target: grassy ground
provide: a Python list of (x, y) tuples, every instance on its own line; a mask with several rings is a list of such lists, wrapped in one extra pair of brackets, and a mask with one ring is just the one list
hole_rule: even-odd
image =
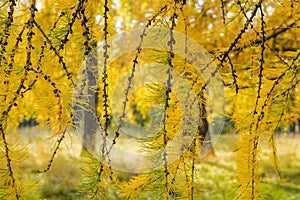
[[(30, 129), (28, 130), (24, 129), (20, 139), (24, 142), (28, 144), (28, 152), (25, 161), (22, 165), (22, 172), (20, 178), (28, 180), (29, 179), (36, 182), (36, 186), (35, 190), (30, 197), (32, 199), (85, 199), (84, 195), (78, 189), (82, 179), (82, 168), (84, 167), (80, 158), (81, 146), (80, 140), (72, 132), (72, 136), (67, 137), (56, 158), (50, 171), (46, 173), (40, 174), (36, 173), (37, 170), (42, 169), (46, 167), (51, 154), (55, 138), (44, 139), (46, 135), (38, 134), (34, 131)], [(260, 168), (264, 171), (262, 181), (262, 186), (265, 193), (264, 199), (271, 200), (300, 200), (300, 136), (282, 136), (277, 138), (277, 145), (280, 171), (282, 175), (281, 179), (277, 176), (273, 166), (272, 159), (270, 159), (270, 149), (267, 144), (262, 143), (263, 150), (261, 157)], [(216, 155), (208, 157), (197, 165), (198, 170), (196, 176), (196, 181), (202, 186), (196, 189), (203, 194), (201, 199), (208, 200), (224, 200), (233, 199), (238, 195), (236, 177), (236, 161), (235, 152), (238, 136), (232, 134), (228, 134), (220, 137), (215, 147)]]
[[(293, 136), (277, 136), (277, 145), (279, 165), (279, 169), (282, 177), (281, 180), (275, 171), (272, 159), (270, 156), (270, 148), (266, 143), (262, 142), (262, 149), (261, 160), (259, 164), (260, 170), (261, 168), (263, 178), (261, 179), (264, 195), (263, 199), (270, 200), (300, 200), (300, 136), (291, 137)], [(211, 200), (211, 199), (215, 200), (219, 199), (221, 200), (234, 199), (238, 195), (236, 177), (235, 171), (236, 171), (236, 159), (234, 152), (238, 138), (236, 135), (222, 135), (215, 147), (217, 155), (218, 156), (209, 158), (199, 165), (199, 178), (196, 180), (203, 184), (204, 193), (203, 195), (203, 199)]]

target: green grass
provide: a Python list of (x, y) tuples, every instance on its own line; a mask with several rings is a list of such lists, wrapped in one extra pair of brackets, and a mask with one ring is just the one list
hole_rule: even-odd
[[(270, 146), (265, 141), (261, 141), (261, 146), (262, 150), (261, 159), (258, 165), (260, 170), (262, 171), (261, 188), (263, 192), (263, 199), (272, 200), (300, 200), (300, 136), (279, 136), (277, 139), (277, 143), (279, 166), (282, 177), (281, 179), (276, 173), (272, 160)], [(198, 181), (203, 184), (204, 191), (201, 199), (221, 199), (225, 200), (230, 199), (235, 199), (238, 194), (236, 178), (236, 158), (234, 153), (238, 136), (234, 135), (222, 135), (215, 147), (217, 155), (216, 157), (210, 157), (200, 164), (199, 163)]]
[[(33, 192), (29, 195), (29, 199), (86, 199), (86, 196), (78, 190), (82, 180), (82, 169), (84, 166), (82, 158), (80, 157), (81, 147), (80, 139), (74, 135), (71, 137), (67, 137), (60, 150), (49, 172), (40, 174), (35, 171), (46, 167), (52, 151), (55, 138), (47, 138), (47, 134), (40, 130), (37, 133), (32, 130), (22, 130), (22, 134), (19, 138), (26, 144), (28, 144), (28, 152), (21, 167), (20, 179), (26, 181), (31, 180), (36, 186)], [(195, 199), (214, 200), (222, 200), (235, 199), (238, 194), (238, 188), (236, 176), (236, 145), (238, 138), (237, 134), (221, 135), (215, 147), (216, 156), (209, 156), (197, 164), (196, 183), (198, 191), (200, 195)], [(300, 136), (281, 136), (277, 138), (277, 145), (280, 171), (282, 175), (282, 180), (276, 175), (270, 155), (270, 147), (262, 141), (261, 146), (263, 150), (259, 164), (262, 174), (261, 186), (264, 193), (264, 199), (271, 200), (300, 200)], [(127, 179), (128, 174), (124, 174), (125, 179)], [(118, 176), (122, 176), (121, 172)]]

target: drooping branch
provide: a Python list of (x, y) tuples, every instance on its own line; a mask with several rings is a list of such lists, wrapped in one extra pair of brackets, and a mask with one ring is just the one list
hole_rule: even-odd
[[(103, 102), (102, 106), (104, 113), (103, 117), (104, 119), (104, 123), (102, 137), (102, 143), (100, 160), (99, 165), (100, 163), (99, 169), (97, 172), (97, 183), (100, 183), (102, 180), (102, 174), (104, 170), (104, 162), (106, 157), (107, 157), (108, 161), (108, 165), (110, 173), (110, 178), (112, 181), (112, 171), (110, 163), (110, 159), (108, 154), (106, 155), (107, 147), (106, 147), (108, 132), (109, 116), (108, 109), (109, 111), (108, 92), (108, 69), (107, 71), (108, 65), (108, 61), (109, 57), (108, 50), (110, 47), (108, 43), (108, 36), (109, 34), (108, 29), (109, 9), (108, 0), (104, 0), (104, 11), (103, 15), (104, 21), (103, 33), (104, 37), (103, 36), (104, 41), (103, 52), (103, 73), (101, 82), (103, 87), (102, 92), (103, 90), (103, 96), (102, 94)], [(100, 189), (101, 188), (97, 185), (94, 191), (93, 198), (97, 196)]]
[(112, 143), (107, 153), (109, 154), (111, 150), (116, 143), (117, 138), (119, 137), (121, 128), (125, 117), (127, 106), (129, 98), (129, 92), (132, 86), (132, 83), (134, 78), (135, 72), (138, 62), (139, 57), (142, 51), (142, 47), (143, 45), (144, 39), (146, 36), (146, 32), (157, 19), (158, 16), (167, 10), (168, 6), (166, 5), (164, 5), (158, 12), (149, 19), (142, 32), (140, 36), (140, 41), (138, 46), (136, 49), (135, 57), (134, 58), (132, 62), (131, 72), (128, 78), (128, 82), (127, 87), (125, 91), (125, 97), (123, 103), (122, 114), (119, 116), (117, 130), (116, 128), (114, 139), (113, 137)]
[[(59, 49), (55, 48), (50, 39), (50, 35), (55, 28), (60, 18), (66, 14), (63, 11), (55, 22), (48, 35), (44, 32), (41, 26), (34, 20), (34, 23), (45, 39), (39, 59), (39, 64), (43, 57), (44, 47), (45, 49), (46, 44), (50, 44), (50, 50), (52, 50), (59, 59), (59, 63), (62, 64), (63, 69), (66, 73), (67, 77), (71, 82), (72, 86), (76, 88), (71, 75), (63, 59), (59, 52), (64, 46), (67, 43), (69, 34), (72, 34), (72, 23), (69, 24), (69, 30), (65, 36), (64, 40), (62, 40)], [(84, 28), (83, 35), (87, 38), (84, 44), (86, 48), (84, 55), (88, 54), (91, 49), (88, 44), (89, 40), (89, 30), (87, 26), (86, 27), (87, 19), (84, 13), (84, 1), (79, 0), (79, 2), (76, 11), (75, 10), (76, 15), (75, 16), (73, 12), (73, 17), (72, 22), (75, 23), (77, 14), (81, 13), (83, 15), (81, 24)], [(39, 173), (44, 173), (50, 170), (53, 162), (63, 140), (64, 140), (67, 129), (67, 126), (60, 125), (58, 132), (59, 134), (55, 147), (51, 155), (51, 157), (46, 168), (42, 170), (38, 170)], [(30, 70), (38, 74), (43, 76), (45, 80), (49, 82), (54, 88), (54, 95), (58, 98), (59, 102), (58, 103), (60, 111), (59, 112), (59, 119), (61, 118), (62, 112), (62, 106), (61, 102), (62, 102), (60, 95), (61, 91), (57, 88), (55, 83), (51, 80), (50, 76), (45, 75), (42, 70), (38, 66), (37, 70), (31, 69)], [(70, 121), (67, 123), (70, 123), (74, 121), (75, 116), (72, 112), (70, 116)], [(80, 98), (81, 93), (74, 98), (76, 99)], [(94, 116), (94, 114), (91, 115)]]
[(220, 0), (221, 2), (222, 16), (223, 24), (226, 24), (226, 16), (225, 5), (223, 0)]
[[(261, 5), (260, 4), (259, 8), (261, 16), (261, 32), (262, 36), (261, 49), (260, 61), (259, 72), (258, 78), (259, 78), (257, 94), (253, 116), (252, 120), (254, 123), (254, 117), (258, 114), (257, 112), (257, 108), (259, 104), (259, 101), (261, 97), (262, 80), (263, 76), (264, 62), (265, 62), (264, 58), (265, 44), (265, 37), (266, 39), (265, 32), (265, 28), (264, 13)], [(251, 164), (251, 174), (252, 172), (251, 179), (251, 192), (252, 198), (255, 198), (255, 193), (257, 185), (256, 182), (256, 169), (257, 151), (259, 140), (259, 134), (257, 134), (255, 129), (255, 132), (252, 132), (252, 128), (253, 124), (252, 122), (249, 130), (250, 134), (255, 134), (255, 136), (253, 142), (253, 146)], [(258, 128), (257, 126), (256, 129)]]
[(257, 13), (258, 9), (261, 5), (262, 4), (262, 0), (260, 0), (255, 6), (255, 7), (250, 17), (246, 22), (244, 25), (244, 26), (239, 33), (235, 38), (233, 42), (232, 42), (227, 50), (219, 56), (220, 58), (220, 62), (223, 63), (228, 56), (231, 51), (235, 48), (238, 42), (242, 37), (244, 33), (245, 33), (248, 28), (248, 27), (252, 22)]
[[(26, 63), (24, 67), (24, 72), (19, 84), (14, 97), (9, 103), (7, 107), (2, 113), (0, 117), (0, 129), (1, 135), (4, 145), (6, 161), (7, 161), (7, 167), (9, 172), (9, 176), (11, 180), (11, 185), (15, 193), (15, 197), (16, 199), (20, 199), (20, 195), (16, 184), (16, 179), (13, 170), (12, 166), (12, 162), (10, 154), (10, 151), (6, 137), (5, 129), (4, 124), (12, 108), (12, 107), (17, 105), (16, 102), (17, 99), (20, 95), (21, 91), (24, 87), (24, 84), (27, 78), (28, 72), (28, 70), (32, 64), (31, 57), (32, 49), (34, 48), (32, 44), (32, 37), (34, 34), (33, 29), (34, 25), (33, 21), (34, 21), (36, 9), (35, 6), (35, 0), (33, 0), (33, 1), (30, 7), (30, 18), (27, 23), (28, 32), (27, 33), (27, 54)], [(12, 10), (15, 5), (15, 1), (12, 1)], [(12, 16), (13, 12), (13, 9), (11, 15), (10, 24), (13, 20)], [(5, 52), (5, 47), (4, 50)]]
[[(5, 57), (4, 56), (5, 51), (6, 53), (6, 48), (8, 44), (8, 39), (10, 36), (10, 29), (14, 19), (13, 17), (15, 9), (16, 3), (16, 1), (14, 0), (9, 0), (9, 8), (7, 20), (6, 25), (4, 31), (3, 37), (0, 40), (1, 45), (0, 58), (0, 66), (2, 63), (2, 59), (4, 62), (4, 64), (7, 64), (7, 61)], [(10, 74), (10, 70), (6, 71), (5, 71), (8, 75)]]
[(177, 7), (176, 0), (172, 9), (173, 9), (173, 13), (170, 19), (171, 27), (170, 25), (169, 35), (170, 39), (167, 44), (169, 47), (168, 57), (167, 62), (168, 62), (167, 77), (165, 100), (163, 116), (162, 122), (163, 124), (162, 132), (163, 130), (163, 161), (164, 165), (165, 181), (165, 199), (169, 199), (169, 182), (168, 178), (170, 173), (168, 169), (167, 152), (167, 145), (169, 141), (168, 133), (167, 128), (168, 115), (169, 105), (171, 99), (170, 96), (172, 91), (173, 79), (173, 75), (172, 73), (174, 69), (174, 66), (173, 61), (175, 57), (174, 50), (174, 46), (176, 42), (174, 35), (174, 31), (176, 24), (176, 20), (178, 16), (177, 13)]
[(59, 50), (60, 49), (55, 48), (50, 39), (43, 30), (41, 26), (34, 20), (33, 21), (33, 22), (38, 29), (42, 34), (44, 38), (45, 38), (47, 42), (50, 46), (50, 50), (52, 50), (58, 58), (59, 59), (59, 63), (61, 64), (63, 69), (66, 73), (66, 75), (68, 79), (71, 83), (74, 88), (75, 86), (75, 84), (72, 78), (72, 76), (68, 69), (68, 68), (64, 60), (64, 57), (60, 55)]
[[(295, 21), (289, 24), (285, 27), (281, 28), (277, 31), (275, 31), (271, 34), (267, 36), (265, 36), (265, 42), (277, 37), (278, 36), (290, 30), (300, 21), (300, 18), (297, 18)], [(238, 47), (234, 50), (236, 51), (240, 51), (250, 47), (252, 47), (256, 45), (260, 45), (262, 42), (262, 38), (249, 42), (251, 43), (245, 44), (241, 47)], [(298, 49), (288, 48), (283, 48), (284, 51), (288, 51), (289, 50), (294, 51)]]

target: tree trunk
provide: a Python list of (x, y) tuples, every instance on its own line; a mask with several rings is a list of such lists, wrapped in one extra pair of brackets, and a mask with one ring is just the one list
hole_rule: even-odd
[(97, 110), (96, 112), (98, 98), (98, 94), (96, 90), (97, 86), (98, 76), (98, 70), (97, 53), (95, 49), (93, 52), (89, 54), (86, 61), (86, 65), (87, 83), (88, 88), (87, 91), (87, 101), (85, 107), (84, 114), (83, 112), (84, 118), (83, 131), (83, 148), (82, 152), (83, 154), (86, 150), (91, 151), (95, 151), (95, 138), (97, 131), (100, 127), (97, 121)]
[(201, 120), (200, 118), (201, 123), (199, 132), (200, 136), (201, 136), (200, 141), (201, 148), (200, 157), (205, 157), (210, 154), (211, 154), (214, 156), (215, 156), (215, 152), (212, 143), (211, 138), (211, 134), (209, 130), (209, 124), (207, 120), (207, 115), (205, 102), (204, 95), (203, 91), (201, 91), (201, 103), (199, 104), (201, 113)]

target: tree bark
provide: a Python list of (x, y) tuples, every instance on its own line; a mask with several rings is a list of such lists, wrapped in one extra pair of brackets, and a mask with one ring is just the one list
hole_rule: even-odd
[(84, 117), (83, 132), (83, 148), (82, 153), (87, 150), (90, 151), (95, 151), (95, 138), (97, 131), (100, 127), (97, 121), (97, 112), (96, 107), (97, 109), (98, 95), (97, 90), (98, 72), (98, 68), (97, 53), (95, 49), (94, 51), (90, 53), (87, 57), (86, 64), (87, 86), (88, 86), (87, 93), (87, 101), (85, 105), (84, 114), (83, 112)]

